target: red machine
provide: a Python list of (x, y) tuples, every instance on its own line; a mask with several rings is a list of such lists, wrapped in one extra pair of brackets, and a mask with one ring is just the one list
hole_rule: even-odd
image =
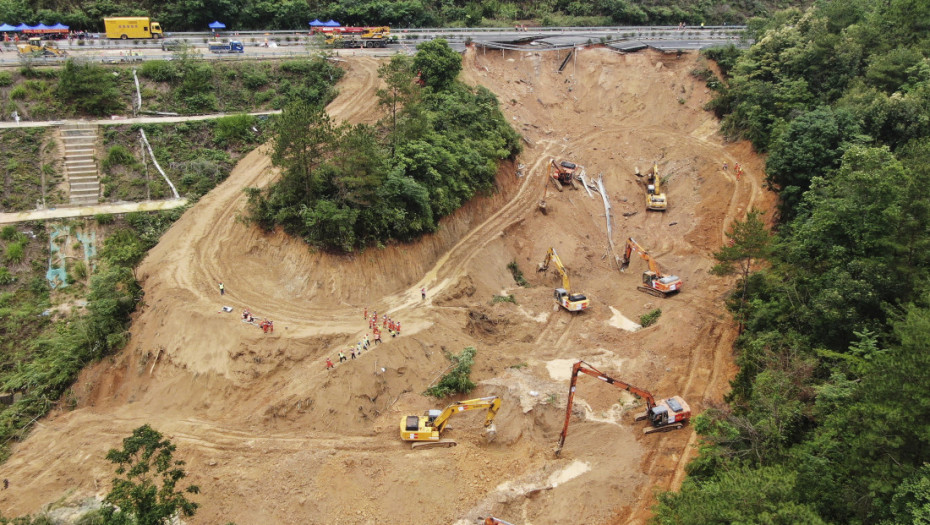
[(676, 396), (656, 402), (652, 394), (642, 389), (609, 377), (583, 361), (578, 361), (573, 366), (571, 378), (569, 395), (567, 403), (565, 422), (556, 451), (556, 456), (560, 454), (566, 438), (572, 411), (573, 401), (578, 376), (579, 372), (592, 376), (616, 387), (630, 392), (639, 397), (645, 399), (647, 407), (645, 412), (637, 415), (635, 421), (649, 419), (651, 426), (643, 430), (644, 434), (680, 429), (691, 418), (691, 411), (689, 406), (681, 397)]

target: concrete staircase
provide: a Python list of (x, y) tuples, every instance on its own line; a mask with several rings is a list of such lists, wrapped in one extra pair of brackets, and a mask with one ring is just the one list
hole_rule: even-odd
[(64, 150), (64, 162), (67, 179), (70, 190), (70, 204), (76, 206), (94, 205), (99, 203), (100, 186), (96, 161), (97, 125), (85, 123), (69, 123), (61, 126), (60, 135)]

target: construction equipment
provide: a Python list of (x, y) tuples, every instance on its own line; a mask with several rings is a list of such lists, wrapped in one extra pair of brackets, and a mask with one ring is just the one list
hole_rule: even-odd
[(575, 172), (577, 168), (577, 165), (568, 161), (562, 161), (558, 162), (554, 159), (552, 159), (548, 166), (548, 173), (551, 178), (557, 182), (556, 186), (559, 191), (563, 191), (562, 186), (565, 185), (570, 185), (574, 189), (579, 189), (574, 181)]
[(159, 23), (151, 21), (148, 17), (112, 17), (103, 19), (105, 27), (106, 37), (110, 39), (128, 39), (151, 38), (151, 39), (164, 38), (164, 35)]
[(411, 415), (402, 417), (400, 424), (400, 436), (403, 441), (412, 441), (411, 448), (428, 447), (451, 447), (456, 445), (456, 441), (449, 439), (440, 439), (442, 433), (446, 428), (449, 418), (453, 415), (461, 412), (478, 409), (487, 409), (487, 415), (484, 425), (489, 438), (493, 438), (496, 430), (493, 421), (501, 405), (501, 398), (492, 396), (457, 402), (448, 406), (443, 410), (429, 410), (422, 416)]
[(479, 517), (479, 521), (481, 525), (513, 525), (513, 524), (497, 518), (491, 516), (484, 518)]
[(681, 397), (677, 396), (661, 400), (657, 402), (650, 392), (621, 381), (611, 378), (583, 361), (578, 361), (573, 365), (566, 411), (565, 421), (556, 452), (557, 457), (563, 448), (570, 422), (578, 374), (584, 373), (635, 395), (645, 400), (646, 404), (646, 411), (635, 416), (635, 421), (649, 419), (651, 426), (643, 430), (644, 434), (680, 429), (687, 423), (691, 416), (690, 406)]
[[(667, 211), (667, 196), (662, 192), (661, 183), (661, 177), (658, 172), (657, 164), (654, 164), (652, 170), (646, 174), (646, 210)], [(637, 170), (637, 175), (641, 176)]]
[(538, 204), (539, 209), (544, 215), (548, 212), (546, 199), (547, 193), (550, 177), (548, 175), (543, 178), (543, 194), (541, 199)]
[(680, 291), (682, 287), (682, 281), (678, 276), (672, 275), (665, 275), (661, 273), (655, 260), (632, 238), (628, 238), (623, 258), (621, 262), (621, 272), (625, 271), (629, 265), (631, 256), (634, 251), (643, 259), (647, 261), (649, 269), (643, 273), (642, 280), (643, 285), (636, 288), (646, 293), (659, 297), (666, 297), (670, 294)]
[(537, 268), (537, 272), (542, 272), (548, 270), (549, 262), (554, 262), (562, 280), (563, 287), (554, 289), (554, 298), (559, 305), (571, 312), (576, 312), (585, 310), (590, 307), (590, 301), (584, 294), (571, 292), (571, 285), (566, 270), (554, 248), (550, 247), (544, 260)]
[(62, 57), (68, 54), (64, 51), (59, 49), (50, 42), (44, 42), (38, 37), (31, 37), (27, 42), (18, 44), (17, 47), (18, 54), (37, 56), (53, 56)]
[(329, 28), (320, 28), (319, 32), (326, 33), (325, 43), (334, 47), (347, 48), (385, 48), (390, 40), (390, 26), (378, 26), (376, 27), (351, 27)]

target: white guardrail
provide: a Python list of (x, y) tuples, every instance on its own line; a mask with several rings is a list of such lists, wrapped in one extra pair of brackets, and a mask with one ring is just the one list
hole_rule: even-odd
[[(218, 33), (221, 40), (241, 40), (246, 48), (246, 53), (210, 53), (206, 48), (206, 42), (215, 40), (213, 32), (188, 32), (166, 33), (166, 39), (125, 40), (91, 39), (54, 42), (61, 50), (72, 53), (70, 57), (42, 56), (29, 58), (34, 65), (56, 64), (71, 58), (79, 60), (108, 63), (123, 63), (170, 59), (172, 55), (163, 53), (160, 46), (164, 42), (184, 42), (190, 45), (207, 60), (245, 60), (290, 58), (332, 49), (319, 43), (308, 31), (278, 30), (274, 31), (227, 31)], [(411, 52), (417, 42), (444, 37), (453, 44), (462, 44), (470, 39), (478, 43), (491, 40), (494, 36), (515, 40), (564, 36), (588, 37), (602, 41), (635, 40), (651, 41), (662, 40), (686, 40), (740, 42), (746, 26), (707, 26), (703, 28), (689, 27), (680, 30), (677, 26), (605, 26), (601, 27), (543, 27), (520, 30), (513, 28), (428, 28), (392, 29), (392, 40), (386, 49), (367, 49), (363, 52), (369, 56), (387, 56), (399, 53)], [(1, 43), (6, 53), (0, 54), (0, 66), (19, 66), (24, 62), (11, 43)], [(123, 55), (116, 52), (132, 49), (133, 55)], [(265, 47), (266, 42), (273, 42), (274, 47)], [(350, 53), (354, 50), (344, 49), (337, 52)]]

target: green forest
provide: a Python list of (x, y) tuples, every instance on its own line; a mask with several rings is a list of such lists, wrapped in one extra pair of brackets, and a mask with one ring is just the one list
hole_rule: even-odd
[(281, 179), (264, 190), (248, 189), (250, 219), (267, 230), (282, 226), (285, 231), (323, 249), (350, 252), (371, 245), (383, 245), (391, 240), (408, 241), (437, 229), (439, 219), (458, 209), (476, 194), (492, 190), (499, 161), (516, 155), (520, 150), (519, 135), (507, 124), (494, 94), (482, 87), (472, 88), (456, 80), (463, 59), (442, 38), (419, 44), (416, 56), (396, 55), (378, 71), (387, 86), (378, 92), (379, 103), (387, 115), (378, 125), (335, 125), (320, 104), (300, 102), (288, 106), (277, 121), (272, 162), (284, 169)]
[(321, 20), (334, 19), (345, 25), (388, 25), (396, 27), (505, 26), (518, 21), (541, 25), (676, 25), (681, 22), (696, 25), (703, 23), (710, 25), (741, 24), (753, 16), (769, 16), (775, 9), (810, 4), (809, 0), (670, 0), (663, 1), (649, 0), (519, 0), (515, 1), (487, 0), (473, 2), (438, 0), (246, 0), (239, 2), (227, 0), (71, 0), (0, 0), (0, 21), (8, 23), (63, 23), (75, 29), (102, 31), (102, 18), (108, 16), (150, 16), (159, 21), (166, 31), (205, 31), (210, 21), (221, 20), (231, 30), (268, 29), (307, 29), (309, 21), (316, 18)]
[[(718, 62), (725, 78), (710, 78), (707, 85), (717, 93), (710, 107), (723, 118), (722, 129), (730, 139), (748, 138), (758, 151), (767, 152), (767, 182), (781, 197), (776, 218), (754, 212), (732, 229), (731, 245), (719, 250), (717, 273), (741, 275), (728, 304), (741, 329), (736, 351), (739, 370), (726, 403), (712, 407), (693, 420), (702, 443), (680, 492), (661, 494), (653, 522), (659, 524), (764, 523), (853, 523), (910, 524), (930, 522), (930, 282), (930, 59), (930, 3), (919, 0), (821, 2), (806, 11), (791, 9), (751, 26), (756, 44), (746, 51), (720, 48), (707, 53)], [(772, 234), (762, 225), (774, 221)]]

